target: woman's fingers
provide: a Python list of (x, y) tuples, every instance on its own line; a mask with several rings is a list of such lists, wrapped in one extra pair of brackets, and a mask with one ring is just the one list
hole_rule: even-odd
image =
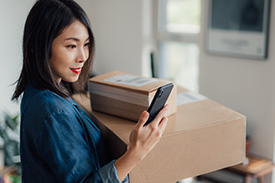
[(165, 115), (160, 122), (159, 125), (159, 129), (161, 133), (162, 135), (167, 125), (168, 119)]
[(139, 119), (137, 126), (139, 127), (143, 127), (146, 122), (147, 121), (149, 117), (149, 113), (147, 111), (143, 111)]
[(160, 122), (165, 115), (165, 114), (167, 111), (169, 107), (169, 104), (166, 104), (160, 111), (155, 118), (151, 123), (153, 125), (158, 126)]

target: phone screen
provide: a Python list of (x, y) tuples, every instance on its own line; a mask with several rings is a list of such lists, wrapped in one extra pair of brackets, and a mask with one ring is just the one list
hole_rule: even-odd
[(169, 84), (159, 87), (149, 107), (147, 111), (148, 111), (149, 115), (150, 115), (147, 121), (144, 126), (149, 124), (156, 116), (159, 112), (164, 106), (169, 96), (174, 85), (172, 84), (174, 83), (169, 83)]

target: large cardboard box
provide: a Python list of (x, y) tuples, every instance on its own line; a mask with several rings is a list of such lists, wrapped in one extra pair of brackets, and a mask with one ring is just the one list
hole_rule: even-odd
[[(246, 118), (246, 117), (216, 102), (205, 97), (201, 96), (180, 88), (178, 88), (178, 108), (177, 112), (169, 117), (169, 121), (166, 129), (160, 141), (152, 151), (147, 155), (145, 159), (134, 168), (129, 175), (130, 183), (174, 183), (179, 180), (207, 173), (237, 164), (243, 161), (245, 157)], [(97, 125), (101, 130), (110, 152), (110, 158), (117, 158), (125, 152), (129, 143), (129, 136), (131, 131), (135, 124), (134, 122), (102, 113), (93, 111), (91, 109), (89, 96), (73, 96), (77, 103), (81, 106)]]
[[(100, 75), (99, 75), (90, 79), (88, 85), (90, 93), (91, 99), (91, 104), (94, 110), (106, 113), (120, 117), (132, 120), (137, 121), (142, 111), (147, 110), (158, 88), (166, 84), (171, 83), (171, 81), (160, 79), (152, 78), (148, 78), (131, 74), (116, 71)], [(166, 103), (170, 105), (167, 115), (168, 116), (176, 112), (177, 109), (176, 104), (176, 86), (174, 86), (168, 99)]]

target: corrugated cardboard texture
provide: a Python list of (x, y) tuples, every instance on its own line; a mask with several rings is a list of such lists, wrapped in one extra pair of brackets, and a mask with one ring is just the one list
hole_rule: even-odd
[[(130, 179), (131, 183), (173, 183), (184, 178), (191, 177), (220, 169), (237, 164), (243, 161), (245, 156), (246, 117), (209, 99), (179, 106), (176, 114), (171, 115), (166, 129), (160, 141), (144, 160), (135, 167), (130, 174)], [(102, 132), (108, 137), (114, 136), (120, 139), (126, 146), (129, 142), (129, 136), (131, 131), (135, 124), (134, 122), (97, 112), (92, 113), (104, 127), (110, 130), (109, 132)], [(90, 99), (86, 97), (82, 98), (82, 100), (79, 96), (74, 99), (84, 108), (91, 112), (89, 104)], [(180, 92), (185, 91), (180, 89)], [(120, 153), (126, 150), (125, 148)]]

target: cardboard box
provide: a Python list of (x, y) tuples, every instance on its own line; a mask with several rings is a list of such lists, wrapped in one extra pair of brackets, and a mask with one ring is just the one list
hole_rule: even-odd
[[(158, 88), (166, 84), (171, 83), (171, 81), (161, 79), (151, 78), (147, 78), (140, 76), (115, 71), (108, 73), (104, 74), (94, 77), (90, 79), (88, 84), (91, 98), (91, 103), (92, 107), (95, 111), (99, 111), (120, 117), (136, 121), (138, 120), (142, 111), (147, 110)], [(177, 109), (176, 104), (176, 87), (175, 85), (166, 103), (170, 104), (169, 111), (168, 109), (167, 116), (168, 116), (176, 112)]]
[[(129, 173), (130, 183), (174, 183), (182, 179), (207, 173), (237, 164), (243, 161), (245, 157), (246, 118), (246, 117), (207, 98), (193, 93), (188, 93), (186, 90), (179, 88), (178, 101), (178, 109), (176, 114), (170, 116), (167, 127), (160, 141), (152, 151), (147, 155), (145, 159), (141, 162)], [(134, 122), (98, 112), (92, 111), (90, 104), (89, 96), (74, 96), (75, 101), (79, 104), (98, 126), (101, 130), (109, 149), (111, 159), (120, 157), (127, 149), (129, 142), (129, 135), (135, 124)]]

